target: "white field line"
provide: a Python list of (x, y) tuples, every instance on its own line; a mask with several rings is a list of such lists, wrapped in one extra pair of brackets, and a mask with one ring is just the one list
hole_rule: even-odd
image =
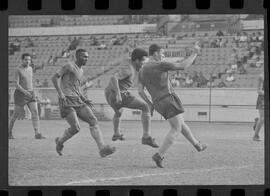
[(230, 170), (238, 170), (250, 168), (255, 167), (264, 167), (264, 165), (242, 165), (244, 166), (232, 167), (220, 167), (205, 169), (191, 169), (183, 170), (180, 172), (170, 172), (146, 174), (135, 175), (127, 176), (114, 177), (108, 178), (104, 178), (90, 179), (78, 181), (72, 181), (66, 184), (67, 185), (85, 184), (92, 183), (110, 181), (129, 180), (129, 179), (140, 178), (155, 176), (164, 176), (175, 175), (179, 175), (187, 173), (192, 174), (192, 173), (209, 172), (213, 171)]

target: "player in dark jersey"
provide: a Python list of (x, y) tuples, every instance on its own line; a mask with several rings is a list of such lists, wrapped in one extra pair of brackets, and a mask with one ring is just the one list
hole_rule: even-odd
[(263, 73), (259, 75), (258, 81), (258, 85), (257, 90), (258, 96), (257, 100), (256, 109), (257, 109), (259, 113), (259, 117), (255, 124), (254, 129), (255, 132), (253, 137), (253, 141), (261, 141), (260, 136), (259, 138), (259, 133), (262, 126), (264, 122), (264, 77)]
[(113, 118), (114, 134), (112, 138), (113, 141), (119, 140), (123, 140), (125, 139), (119, 128), (120, 122), (120, 118), (122, 114), (124, 106), (126, 108), (137, 109), (142, 111), (141, 118), (143, 130), (142, 144), (151, 146), (157, 148), (158, 146), (155, 141), (150, 135), (150, 109), (148, 105), (144, 101), (133, 96), (128, 90), (133, 85), (135, 78), (138, 78), (137, 74), (143, 63), (148, 55), (146, 51), (138, 48), (133, 51), (131, 55), (131, 59), (126, 59), (121, 62), (121, 64), (116, 72), (112, 77), (108, 85), (105, 89), (105, 96), (108, 103), (113, 109), (115, 113)]
[(59, 98), (59, 102), (61, 117), (66, 119), (70, 126), (69, 128), (65, 130), (62, 136), (55, 139), (56, 145), (56, 150), (59, 155), (62, 155), (63, 146), (64, 142), (65, 142), (80, 131), (80, 126), (78, 118), (85, 122), (89, 124), (90, 132), (96, 143), (101, 157), (104, 157), (111, 154), (115, 152), (115, 147), (110, 147), (109, 145), (105, 145), (103, 140), (103, 136), (98, 125), (97, 119), (91, 109), (92, 105), (91, 101), (84, 97), (81, 90), (81, 82), (83, 74), (83, 70), (82, 68), (86, 63), (88, 59), (88, 54), (86, 50), (82, 49), (78, 49), (76, 52), (76, 61), (68, 63), (64, 66), (52, 77), (52, 81), (57, 91)]
[(30, 67), (31, 59), (31, 55), (25, 52), (22, 56), (22, 65), (18, 66), (15, 73), (16, 75), (16, 89), (14, 93), (14, 101), (15, 107), (14, 112), (10, 120), (9, 129), (9, 139), (14, 139), (12, 131), (14, 125), (16, 120), (19, 116), (25, 105), (27, 105), (31, 113), (32, 117), (32, 122), (35, 133), (35, 139), (45, 139), (45, 137), (40, 133), (39, 128), (39, 117), (38, 112), (36, 95), (35, 95), (33, 87), (33, 70), (31, 66)]
[[(177, 64), (169, 63), (163, 61), (164, 54), (164, 50), (160, 46), (156, 44), (152, 44), (149, 48), (149, 55), (150, 57), (149, 62), (144, 64), (142, 68), (139, 72), (139, 79), (141, 84), (139, 87), (139, 93), (144, 100), (148, 103), (153, 105), (156, 111), (160, 113), (165, 119), (169, 121), (171, 128), (169, 132), (165, 138), (163, 143), (159, 149), (158, 153), (154, 154), (152, 158), (155, 162), (158, 167), (163, 167), (162, 162), (165, 154), (179, 133), (181, 132), (191, 144), (195, 147), (197, 151), (202, 151), (206, 149), (206, 145), (200, 143), (193, 135), (190, 129), (184, 121), (182, 113), (185, 111), (180, 100), (174, 92), (169, 80), (169, 76), (168, 71), (183, 70), (187, 67), (191, 65), (195, 59), (200, 48), (199, 48), (198, 44), (195, 45), (195, 49), (192, 55), (181, 62)], [(151, 96), (152, 100), (153, 101), (149, 100), (145, 93), (144, 88), (146, 88)]]

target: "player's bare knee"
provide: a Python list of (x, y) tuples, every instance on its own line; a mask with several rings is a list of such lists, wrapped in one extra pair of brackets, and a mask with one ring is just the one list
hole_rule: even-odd
[(122, 116), (122, 112), (118, 111), (116, 113), (115, 111), (114, 118), (120, 118)]
[(143, 113), (150, 113), (150, 111), (149, 106), (145, 103), (141, 105), (141, 109)]
[(98, 121), (96, 117), (94, 117), (90, 119), (89, 124), (90, 127), (97, 127), (98, 125)]

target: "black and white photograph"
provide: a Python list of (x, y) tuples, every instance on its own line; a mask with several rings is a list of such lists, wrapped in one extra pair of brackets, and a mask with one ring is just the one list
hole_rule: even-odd
[(180, 15), (9, 15), (8, 25), (8, 55), (9, 103), (8, 109), (8, 186), (76, 186), (165, 185), (265, 185), (264, 118), (264, 58), (264, 15), (250, 14), (213, 14), (187, 15)]

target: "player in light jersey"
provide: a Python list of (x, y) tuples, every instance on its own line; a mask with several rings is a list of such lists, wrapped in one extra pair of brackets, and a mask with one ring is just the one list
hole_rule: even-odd
[(45, 137), (40, 133), (39, 128), (39, 119), (36, 96), (33, 89), (33, 70), (31, 66), (30, 67), (31, 61), (31, 55), (27, 53), (23, 53), (25, 54), (22, 54), (22, 65), (18, 66), (15, 73), (16, 83), (16, 89), (14, 93), (14, 103), (15, 105), (14, 112), (10, 120), (9, 127), (9, 139), (14, 139), (14, 137), (12, 131), (14, 125), (16, 120), (20, 114), (21, 111), (24, 110), (24, 106), (27, 105), (31, 113), (32, 117), (32, 122), (35, 133), (35, 139), (45, 139)]
[(56, 145), (56, 150), (59, 155), (62, 155), (63, 145), (70, 138), (80, 131), (80, 126), (78, 118), (85, 122), (89, 124), (91, 134), (95, 141), (99, 150), (100, 157), (104, 157), (111, 154), (115, 152), (115, 147), (110, 147), (109, 145), (105, 145), (103, 140), (103, 136), (98, 125), (97, 119), (93, 113), (92, 108), (91, 110), (92, 105), (91, 101), (84, 97), (81, 90), (81, 82), (83, 74), (83, 70), (82, 68), (86, 63), (88, 59), (88, 54), (86, 50), (82, 49), (78, 49), (76, 52), (76, 62), (70, 62), (64, 66), (52, 77), (52, 81), (57, 91), (59, 98), (59, 102), (61, 117), (66, 119), (66, 120), (70, 126), (69, 128), (65, 130), (62, 136), (55, 139)]
[(119, 140), (123, 140), (125, 139), (119, 128), (120, 122), (120, 118), (122, 114), (124, 108), (138, 109), (142, 111), (141, 118), (143, 129), (142, 144), (151, 146), (157, 148), (158, 146), (155, 141), (150, 135), (150, 109), (147, 103), (142, 100), (135, 97), (129, 92), (129, 88), (132, 87), (135, 79), (138, 78), (138, 72), (142, 65), (148, 55), (146, 51), (139, 48), (133, 50), (131, 55), (131, 59), (125, 59), (121, 64), (116, 72), (112, 77), (108, 85), (105, 89), (105, 96), (108, 103), (113, 109), (115, 113), (113, 119), (114, 134), (112, 138), (113, 141)]
[(264, 75), (265, 74), (261, 73), (258, 79), (258, 85), (257, 90), (258, 96), (257, 100), (256, 109), (257, 109), (259, 113), (259, 117), (255, 124), (254, 129), (255, 132), (253, 137), (253, 141), (261, 141), (259, 134), (260, 130), (264, 123)]
[[(152, 158), (158, 167), (163, 167), (162, 163), (165, 154), (179, 133), (181, 132), (190, 143), (195, 147), (197, 151), (202, 151), (206, 149), (206, 145), (200, 143), (193, 135), (190, 129), (184, 121), (183, 115), (184, 109), (180, 100), (174, 92), (169, 80), (169, 76), (168, 71), (183, 70), (192, 64), (196, 57), (199, 49), (198, 45), (195, 46), (195, 50), (192, 55), (181, 62), (177, 64), (169, 63), (163, 61), (164, 54), (164, 50), (160, 46), (156, 44), (152, 44), (149, 48), (149, 54), (150, 58), (148, 63), (144, 64), (142, 68), (139, 73), (139, 79), (141, 83), (139, 87), (139, 93), (144, 100), (152, 103), (156, 111), (160, 113), (170, 124), (171, 128), (158, 151), (158, 153), (154, 154)], [(151, 102), (146, 95), (144, 89), (146, 88), (151, 96), (152, 100)]]

